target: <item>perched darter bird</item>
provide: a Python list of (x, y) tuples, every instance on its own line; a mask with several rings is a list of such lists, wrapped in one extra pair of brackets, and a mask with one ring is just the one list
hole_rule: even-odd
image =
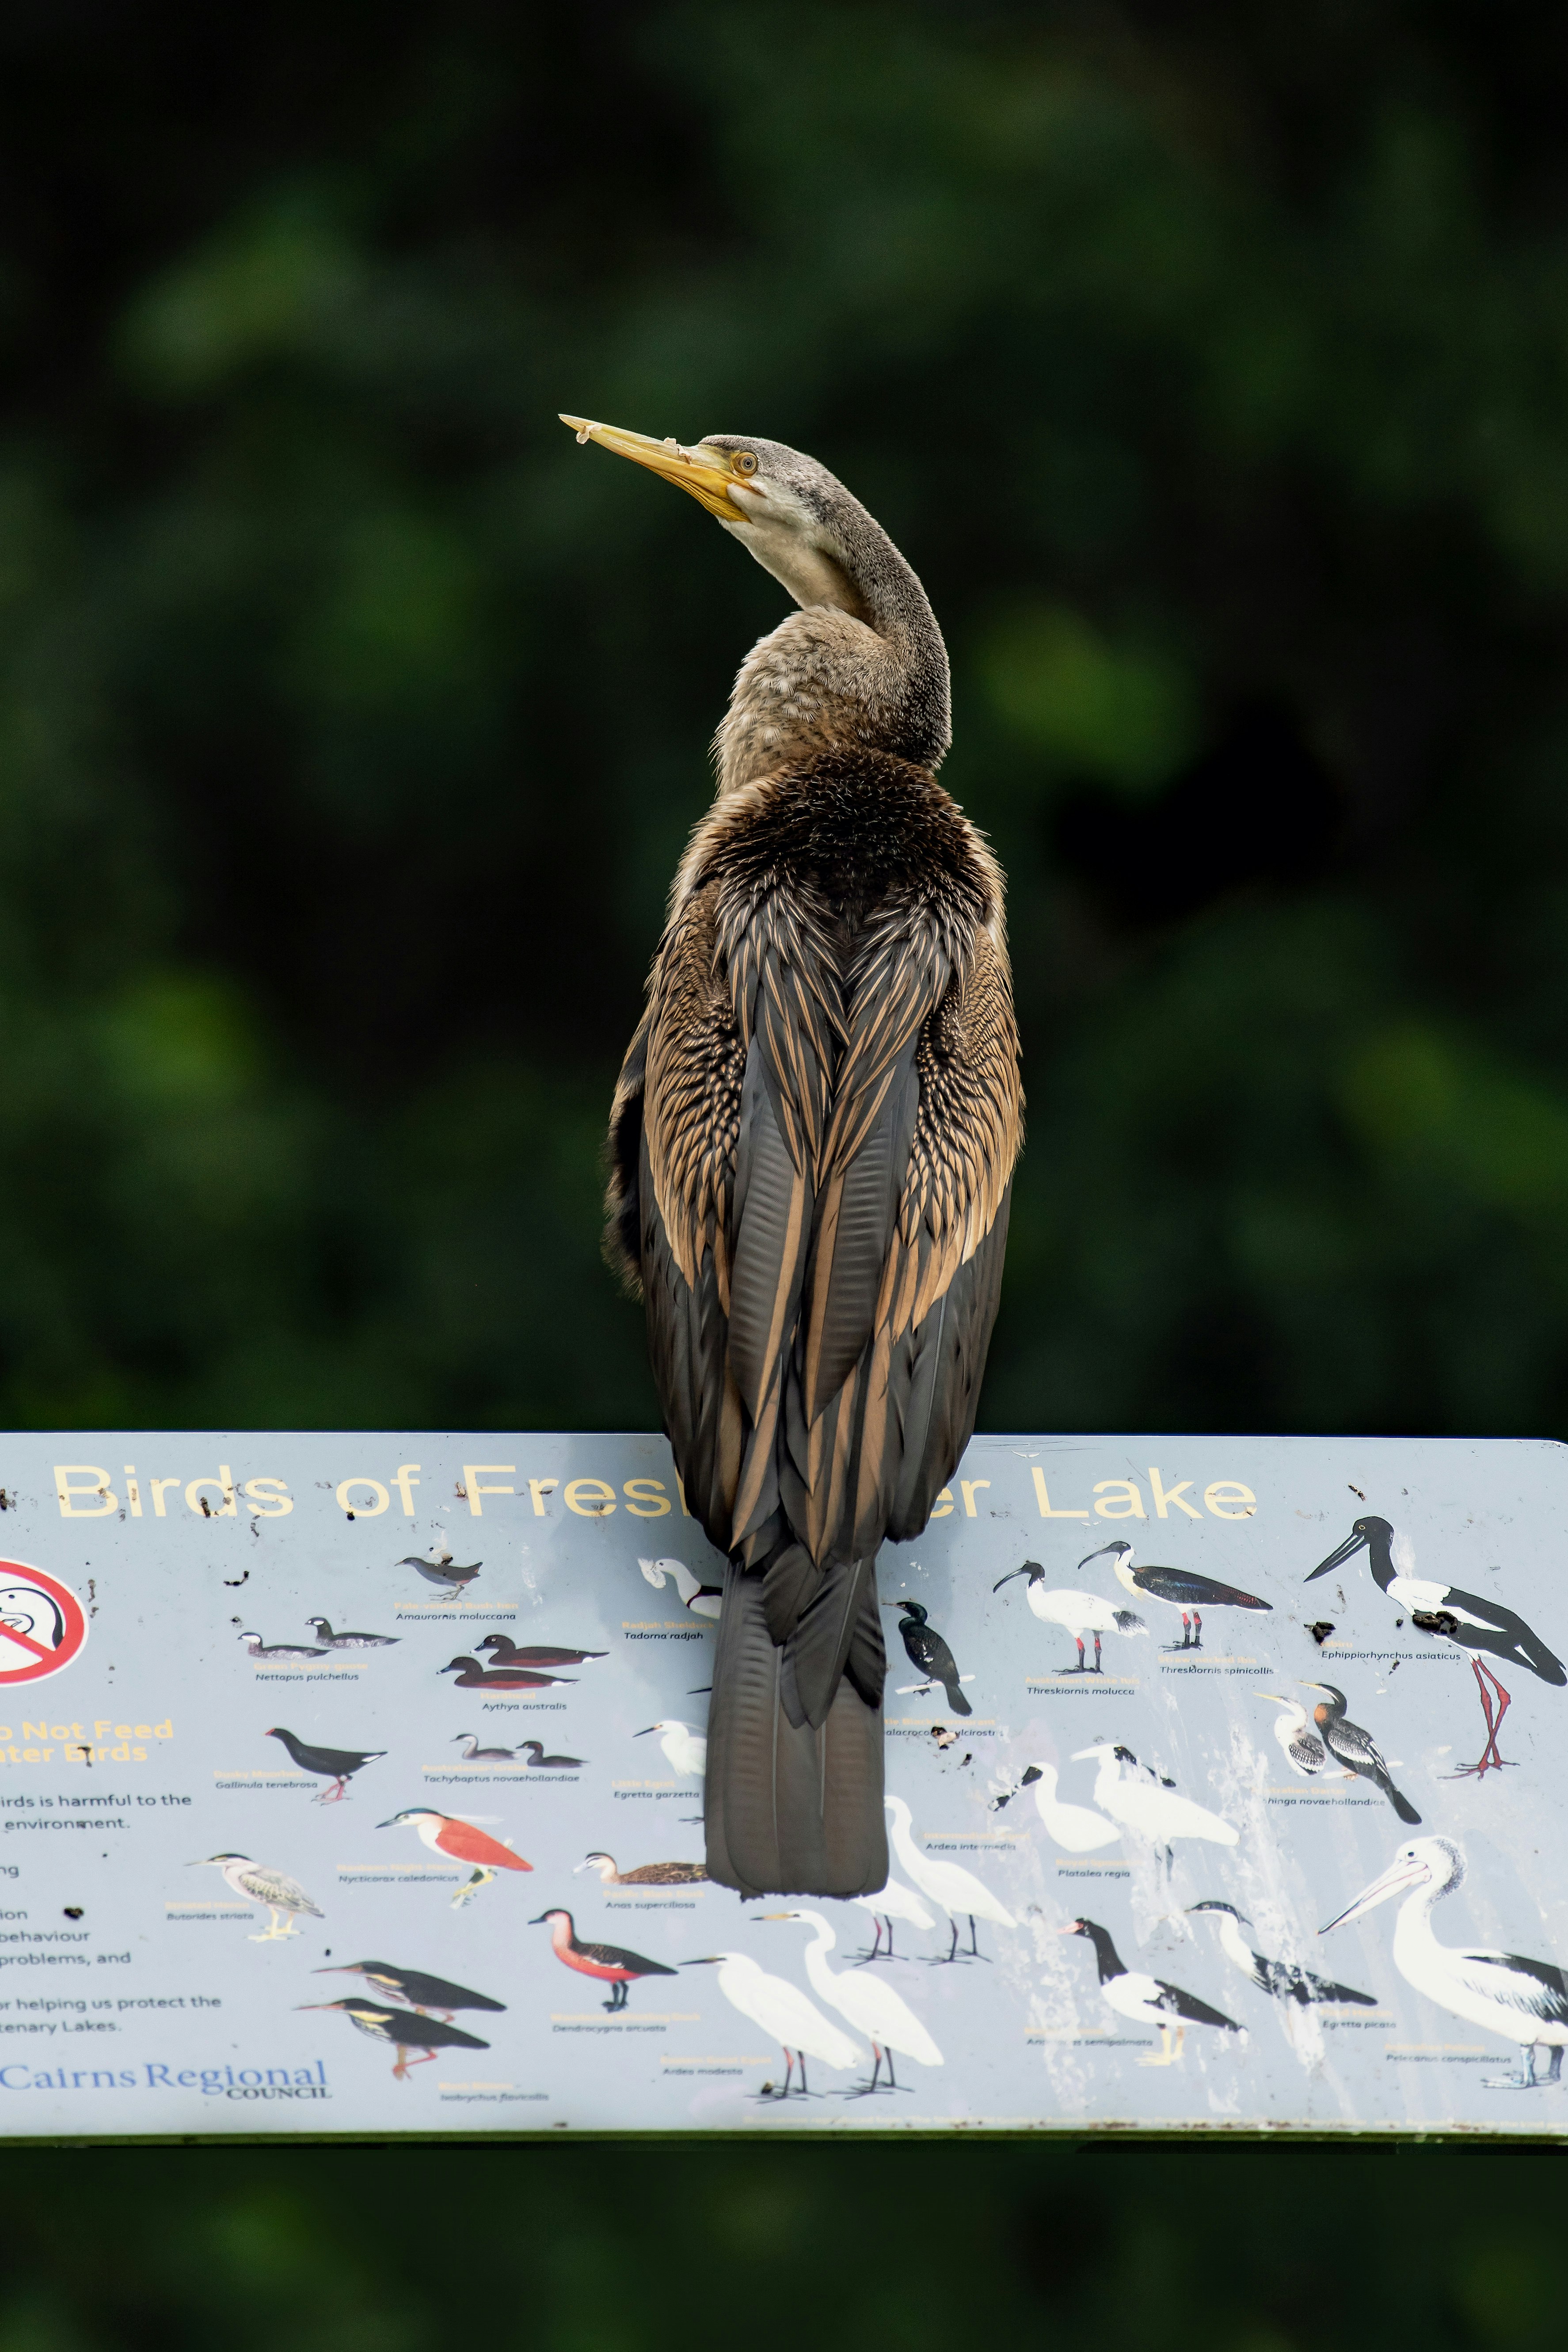
[(686, 1502), (728, 1564), (714, 1669), (705, 1816), (709, 1875), (743, 1894), (868, 1895), (887, 1881), (880, 1706), (886, 1664), (875, 1575), (879, 1545), (917, 1537), (971, 1435), (998, 1292), (1023, 1108), (999, 867), (982, 837), (934, 777), (951, 738), (948, 667), (942, 634), (917, 576), (871, 516), (823, 466), (775, 442), (721, 433), (688, 447), (569, 416), (575, 431), (687, 489), (780, 583), (799, 606), (744, 659), (715, 742), (717, 795), (688, 846), (612, 1112), (608, 1251), (645, 1299), (653, 1367)]

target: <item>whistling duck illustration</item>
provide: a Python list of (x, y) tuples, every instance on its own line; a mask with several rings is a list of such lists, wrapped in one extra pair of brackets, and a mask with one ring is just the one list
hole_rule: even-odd
[[(815, 1932), (805, 1954), (806, 1972), (814, 1991), (871, 2042), (874, 2063), (871, 2079), (850, 2095), (870, 2095), (880, 2087), (891, 2092), (898, 2091), (893, 2062), (895, 2051), (930, 2067), (944, 2064), (943, 2056), (926, 2027), (886, 1980), (874, 1980), (851, 1970), (834, 1973), (826, 1958), (837, 1947), (836, 1932), (825, 1916), (812, 1909), (795, 1908), (761, 1916), (766, 1920), (801, 1922)], [(879, 2079), (885, 2065), (888, 2081), (882, 2085)]]
[(400, 1638), (358, 1631), (335, 1632), (325, 1616), (315, 1616), (307, 1621), (314, 1630), (321, 1643), (326, 1650), (347, 1651), (395, 1645)]
[(1022, 1776), (1022, 1785), (1034, 1787), (1036, 1809), (1054, 1843), (1069, 1853), (1087, 1853), (1120, 1840), (1123, 1825), (1094, 1809), (1063, 1801), (1058, 1796), (1058, 1775), (1055, 1767), (1046, 1762), (1030, 1763)]
[(580, 1973), (612, 1986), (612, 1998), (602, 2005), (606, 2011), (618, 2011), (626, 2009), (628, 1985), (647, 1976), (675, 1976), (676, 1969), (620, 1947), (578, 1939), (571, 1911), (554, 1907), (529, 1923), (550, 1925), (552, 1950), (564, 1965)]
[(1417, 1577), (1412, 1539), (1382, 1517), (1368, 1514), (1355, 1519), (1349, 1536), (1304, 1580), (1310, 1582), (1338, 1569), (1364, 1549), (1373, 1580), (1420, 1632), (1446, 1639), (1469, 1656), (1486, 1721), (1487, 1738), (1479, 1761), (1455, 1777), (1479, 1777), (1505, 1764), (1498, 1747), (1498, 1732), (1512, 1700), (1487, 1658), (1495, 1658), (1535, 1675), (1542, 1683), (1560, 1687), (1568, 1683), (1568, 1670), (1524, 1620), (1500, 1601), (1437, 1580)]
[(293, 1643), (265, 1644), (258, 1632), (244, 1632), (238, 1637), (247, 1648), (253, 1661), (258, 1664), (274, 1664), (313, 1662), (331, 1654), (324, 1647)]
[(379, 1760), (388, 1751), (350, 1751), (310, 1744), (283, 1727), (270, 1727), (264, 1736), (279, 1738), (299, 1769), (326, 1778), (331, 1783), (315, 1801), (323, 1803), (342, 1801), (346, 1795), (348, 1780), (372, 1760)]
[(425, 1580), (453, 1596), (460, 1595), (478, 1575), (483, 1563), (479, 1561), (465, 1565), (456, 1563), (450, 1549), (442, 1541), (431, 1547), (427, 1556), (407, 1555), (396, 1564), (400, 1567), (414, 1570)]
[[(974, 1874), (956, 1864), (926, 1853), (913, 1843), (910, 1810), (902, 1797), (889, 1796), (883, 1801), (892, 1817), (891, 1838), (899, 1861), (919, 1891), (949, 1916), (951, 1932), (950, 1949), (943, 1961), (950, 1963), (961, 1958), (984, 1958), (977, 1951), (975, 1921), (979, 1916), (1008, 1927), (1016, 1925), (1011, 1914)], [(958, 1954), (959, 1919), (967, 1917), (972, 1939), (968, 1955)]]
[(577, 1872), (591, 1868), (596, 1870), (603, 1885), (620, 1887), (688, 1885), (707, 1882), (708, 1876), (705, 1864), (671, 1861), (645, 1864), (627, 1873), (619, 1872), (612, 1857), (605, 1853), (596, 1851), (588, 1853), (584, 1862), (575, 1866)]
[(1345, 1718), (1346, 1698), (1334, 1685), (1308, 1681), (1303, 1686), (1325, 1695), (1313, 1710), (1313, 1718), (1326, 1750), (1347, 1772), (1368, 1779), (1386, 1797), (1400, 1819), (1407, 1824), (1419, 1824), (1422, 1816), (1393, 1784), (1385, 1762), (1368, 1732)]
[[(1005, 1584), (1019, 1577), (1026, 1578), (1026, 1605), (1039, 1621), (1063, 1629), (1074, 1638), (1078, 1652), (1078, 1665), (1063, 1670), (1068, 1673), (1102, 1673), (1102, 1636), (1113, 1632), (1131, 1639), (1148, 1633), (1144, 1621), (1131, 1611), (1121, 1609), (1100, 1596), (1078, 1588), (1050, 1590), (1046, 1587), (1044, 1567), (1031, 1560), (1004, 1576), (992, 1588), (998, 1593)], [(1084, 1635), (1094, 1639), (1094, 1666), (1086, 1665)]]
[(1093, 1794), (1095, 1806), (1127, 1831), (1162, 1851), (1168, 1873), (1173, 1868), (1173, 1842), (1187, 1837), (1233, 1846), (1240, 1834), (1231, 1823), (1162, 1782), (1131, 1775), (1147, 1773), (1133, 1752), (1122, 1744), (1100, 1743), (1075, 1753), (1072, 1760), (1096, 1760), (1098, 1768)]
[(920, 1691), (940, 1683), (954, 1713), (966, 1717), (973, 1712), (960, 1686), (962, 1679), (952, 1653), (946, 1640), (929, 1623), (929, 1612), (916, 1601), (908, 1600), (884, 1601), (883, 1606), (904, 1611), (898, 1628), (910, 1663), (925, 1679), (914, 1688)]
[(469, 1821), (426, 1808), (405, 1809), (377, 1827), (412, 1826), (426, 1847), (449, 1858), (472, 1865), (472, 1876), (461, 1885), (451, 1907), (460, 1908), (501, 1870), (530, 1872), (533, 1865)]
[[(488, 2049), (490, 2045), (479, 2037), (420, 2011), (377, 2002), (357, 1995), (330, 2002), (298, 2005), (301, 2011), (335, 2011), (343, 2013), (366, 2036), (395, 2051), (393, 2079), (405, 2081), (412, 2067), (430, 2063), (445, 2048)], [(422, 2054), (411, 2058), (410, 2051), (417, 2051)]]
[(239, 1853), (223, 1852), (188, 1866), (217, 1866), (233, 1893), (253, 1903), (266, 1906), (270, 1913), (268, 1928), (248, 1940), (264, 1941), (286, 1939), (298, 1932), (293, 1921), (302, 1915), (321, 1918), (323, 1915), (296, 1880), (268, 1865), (257, 1864)]
[(545, 1668), (581, 1664), (604, 1658), (607, 1652), (544, 1645), (519, 1646), (507, 1635), (493, 1633), (485, 1636), (477, 1645), (480, 1651), (490, 1651), (489, 1669)]
[(683, 1604), (691, 1615), (716, 1621), (721, 1612), (723, 1585), (703, 1583), (689, 1567), (674, 1559), (647, 1559), (639, 1558), (638, 1566), (646, 1580), (657, 1590), (662, 1590), (667, 1580), (674, 1584)]
[(1059, 1927), (1058, 1934), (1080, 1936), (1090, 1941), (1095, 1951), (1101, 1997), (1117, 2015), (1141, 2024), (1154, 2026), (1161, 2035), (1161, 2051), (1140, 2056), (1141, 2064), (1169, 2065), (1181, 2058), (1187, 2024), (1201, 2024), (1239, 2034), (1244, 2030), (1235, 2021), (1185, 1990), (1142, 1971), (1129, 1971), (1120, 1958), (1110, 1933), (1102, 1925), (1079, 1917)]
[[(1568, 1973), (1559, 1965), (1503, 1951), (1449, 1948), (1436, 1941), (1429, 1916), (1436, 1903), (1460, 1889), (1468, 1872), (1463, 1852), (1452, 1840), (1427, 1836), (1400, 1847), (1388, 1869), (1320, 1931), (1321, 1935), (1356, 1919), (1395, 1895), (1404, 1894), (1394, 1932), (1393, 1953), (1395, 1965), (1407, 1982), (1447, 2011), (1519, 2045), (1521, 2063), (1518, 2075), (1483, 2079), (1484, 2087), (1531, 2089), (1557, 2084), (1562, 2077), (1563, 2045), (1568, 2042)], [(1547, 2074), (1538, 2075), (1535, 2053), (1544, 2046), (1552, 2051)]]
[(456, 1687), (469, 1690), (503, 1690), (544, 1688), (574, 1682), (576, 1678), (563, 1676), (536, 1668), (514, 1667), (487, 1671), (473, 1656), (458, 1656), (437, 1672), (457, 1675)]
[(1118, 1580), (1128, 1592), (1153, 1598), (1180, 1612), (1184, 1629), (1182, 1642), (1163, 1645), (1167, 1651), (1182, 1651), (1202, 1647), (1202, 1611), (1222, 1607), (1269, 1612), (1273, 1604), (1237, 1588), (1186, 1570), (1157, 1564), (1133, 1569), (1133, 1546), (1120, 1538), (1100, 1548), (1079, 1563), (1080, 1570), (1098, 1559), (1110, 1558)]
[(1285, 1712), (1273, 1718), (1273, 1733), (1292, 1772), (1309, 1780), (1334, 1770), (1322, 1739), (1309, 1727), (1308, 1708), (1288, 1696), (1262, 1693), (1262, 1696)]
[(766, 2083), (758, 2095), (767, 2101), (791, 2096), (792, 2076), (797, 2065), (800, 2078), (795, 2095), (808, 2096), (805, 2061), (808, 2055), (841, 2071), (863, 2062), (863, 2053), (854, 2042), (820, 2012), (804, 1993), (787, 1980), (767, 1974), (749, 1953), (726, 1952), (684, 1962), (684, 1966), (718, 1968), (720, 1990), (735, 2009), (780, 2043), (786, 2060), (785, 2079), (781, 2090)]
[(1306, 2005), (1355, 2004), (1375, 2006), (1377, 1998), (1318, 1976), (1293, 1963), (1264, 1957), (1250, 1947), (1240, 1934), (1240, 1928), (1252, 1923), (1231, 1904), (1217, 1899), (1206, 1899), (1187, 1906), (1188, 1915), (1205, 1915), (1213, 1918), (1219, 1927), (1221, 1948), (1227, 1959), (1259, 1990), (1278, 2000)]
[(374, 1994), (421, 2011), (436, 2011), (449, 2020), (455, 2011), (465, 2009), (496, 2012), (505, 2011), (506, 2004), (427, 1972), (403, 1968), (383, 1960), (366, 1959), (358, 1962), (315, 1969), (314, 1973), (355, 1973), (362, 1976)]

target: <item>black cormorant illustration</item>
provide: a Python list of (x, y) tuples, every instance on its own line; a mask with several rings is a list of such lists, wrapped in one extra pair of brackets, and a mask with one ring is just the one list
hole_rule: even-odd
[(1241, 1937), (1240, 1927), (1252, 1925), (1234, 1906), (1220, 1900), (1207, 1899), (1187, 1906), (1189, 1914), (1206, 1914), (1215, 1917), (1219, 1925), (1221, 1948), (1231, 1963), (1259, 1990), (1279, 2000), (1307, 2005), (1352, 2004), (1376, 2006), (1376, 1997), (1324, 1979), (1294, 1964), (1258, 1954)]
[(322, 1803), (341, 1801), (346, 1794), (348, 1780), (369, 1762), (383, 1758), (387, 1751), (346, 1751), (307, 1743), (287, 1729), (273, 1727), (264, 1736), (278, 1738), (300, 1769), (326, 1778), (331, 1783), (316, 1801)]
[[(432, 2062), (442, 2049), (489, 2049), (489, 2043), (451, 2024), (421, 2012), (353, 1995), (332, 2002), (299, 2005), (301, 2010), (342, 2011), (363, 2033), (396, 2052), (393, 2078), (405, 2081), (413, 2066)], [(411, 2050), (423, 2053), (411, 2058)]]
[(1369, 1780), (1388, 1800), (1400, 1819), (1410, 1825), (1420, 1823), (1421, 1815), (1394, 1785), (1383, 1758), (1368, 1732), (1345, 1718), (1346, 1701), (1343, 1692), (1330, 1685), (1304, 1681), (1303, 1687), (1323, 1693), (1325, 1696), (1311, 1711), (1325, 1748), (1346, 1770)]
[(450, 2018), (455, 2011), (465, 2009), (499, 2012), (505, 2011), (506, 2004), (437, 1976), (376, 1959), (316, 1969), (315, 1973), (359, 1973), (376, 1994), (405, 2003), (417, 2011), (433, 2011)]
[(880, 1544), (920, 1534), (972, 1433), (997, 1295), (1023, 1113), (999, 867), (934, 772), (951, 738), (948, 664), (939, 627), (916, 575), (866, 509), (821, 465), (775, 442), (721, 433), (689, 447), (571, 418), (574, 430), (690, 491), (802, 605), (746, 656), (718, 737), (718, 793), (686, 852), (612, 1112), (611, 1246), (646, 1302), (653, 1368), (685, 1504), (728, 1567), (714, 1668), (705, 1821), (710, 1876), (744, 1895), (799, 1891), (842, 1898), (876, 1892), (887, 1879), (881, 1704), (886, 1666), (875, 1576)]
[(973, 1710), (961, 1689), (959, 1669), (948, 1643), (929, 1622), (926, 1608), (910, 1600), (884, 1602), (883, 1606), (901, 1609), (906, 1612), (900, 1620), (899, 1628), (909, 1660), (928, 1683), (941, 1684), (954, 1712), (966, 1717)]
[(1130, 1593), (1148, 1595), (1181, 1611), (1184, 1631), (1182, 1642), (1164, 1645), (1169, 1650), (1186, 1650), (1202, 1646), (1202, 1611), (1227, 1607), (1270, 1612), (1272, 1603), (1239, 1589), (1191, 1571), (1161, 1565), (1151, 1565), (1133, 1570), (1133, 1548), (1128, 1540), (1118, 1538), (1100, 1548), (1079, 1563), (1080, 1570), (1097, 1558), (1110, 1557), (1118, 1580)]
[(1058, 1934), (1081, 1936), (1090, 1940), (1095, 1949), (1101, 1996), (1115, 2013), (1132, 2021), (1156, 2027), (1161, 2036), (1161, 2053), (1140, 2061), (1149, 2064), (1169, 2064), (1181, 2057), (1187, 2023), (1204, 2024), (1238, 2034), (1242, 2027), (1193, 1994), (1143, 1971), (1128, 1971), (1120, 1959), (1109, 1931), (1100, 1924), (1079, 1917), (1058, 1928)]
[(1381, 1517), (1367, 1514), (1354, 1520), (1351, 1533), (1304, 1580), (1311, 1581), (1338, 1569), (1364, 1549), (1373, 1580), (1421, 1632), (1447, 1639), (1469, 1655), (1486, 1720), (1487, 1738), (1479, 1761), (1456, 1777), (1479, 1776), (1504, 1765), (1496, 1738), (1511, 1696), (1485, 1659), (1491, 1656), (1533, 1675), (1543, 1683), (1560, 1687), (1568, 1683), (1568, 1671), (1522, 1618), (1496, 1600), (1416, 1575), (1412, 1539)]

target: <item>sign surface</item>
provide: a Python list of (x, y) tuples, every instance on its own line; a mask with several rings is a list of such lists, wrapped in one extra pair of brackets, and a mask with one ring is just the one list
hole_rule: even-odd
[(1568, 2129), (1567, 1587), (1568, 1453), (1548, 1443), (1186, 1438), (977, 1438), (924, 1538), (882, 1554), (893, 1885), (876, 1905), (742, 1900), (701, 1878), (701, 1745), (722, 1566), (685, 1512), (665, 1442), (648, 1436), (81, 1433), (0, 1442), (0, 2136), (826, 2128), (1559, 2132)]

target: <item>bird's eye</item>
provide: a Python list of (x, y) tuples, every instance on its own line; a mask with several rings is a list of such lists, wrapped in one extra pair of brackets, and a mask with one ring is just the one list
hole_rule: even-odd
[(744, 476), (753, 475), (757, 469), (757, 459), (751, 451), (742, 451), (736, 454), (734, 460), (734, 470)]

